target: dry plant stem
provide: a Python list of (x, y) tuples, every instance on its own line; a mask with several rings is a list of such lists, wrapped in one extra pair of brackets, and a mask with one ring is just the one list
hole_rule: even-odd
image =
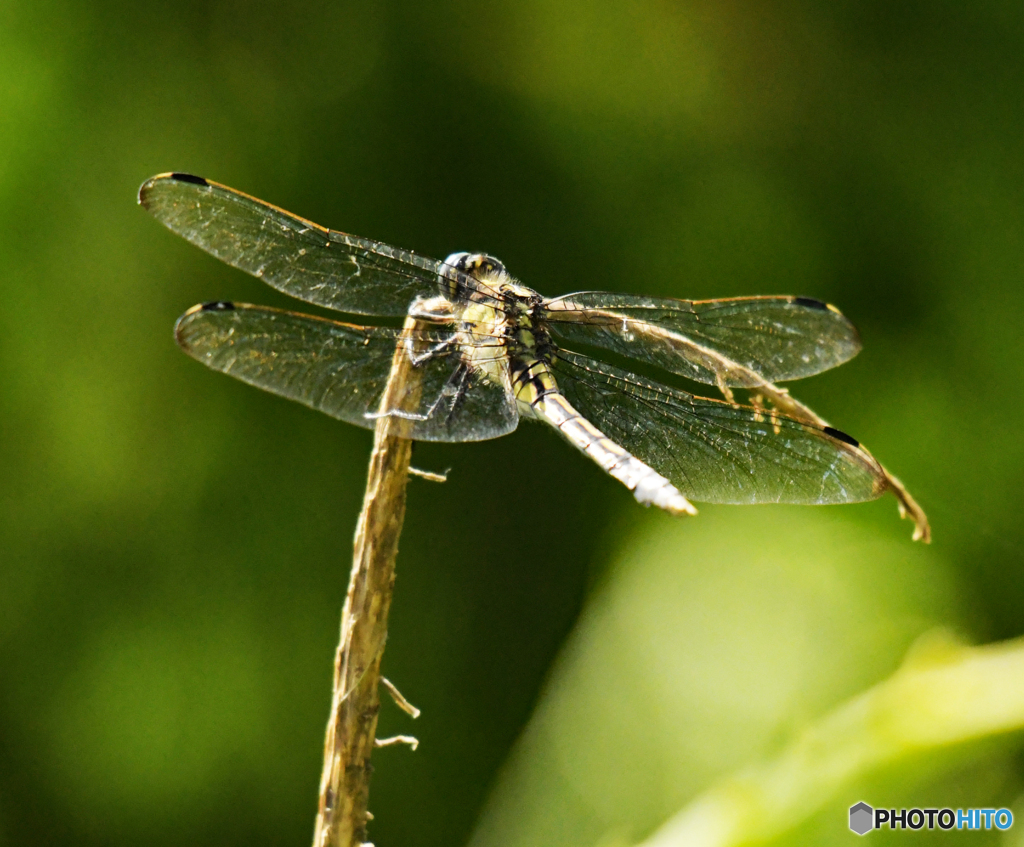
[[(326, 734), (314, 847), (355, 847), (365, 842), (369, 785), (379, 705), (380, 664), (387, 633), (387, 621), (394, 581), (394, 567), (405, 510), (405, 491), (411, 451), (410, 422), (395, 416), (378, 417), (365, 495), (355, 534), (353, 566), (341, 623), (341, 636), (335, 659), (332, 706)], [(421, 390), (420, 373), (412, 366), (405, 340), (396, 347), (389, 379), (381, 401), (380, 411), (406, 410), (417, 407)], [(420, 324), (414, 318), (406, 318), (404, 338), (412, 345), (412, 331)]]

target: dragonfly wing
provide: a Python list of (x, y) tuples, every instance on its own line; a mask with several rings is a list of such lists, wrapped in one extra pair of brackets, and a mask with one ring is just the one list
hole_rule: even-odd
[(831, 504), (864, 501), (878, 497), (887, 489), (886, 477), (877, 462), (850, 437), (834, 429), (807, 424), (766, 411), (699, 397), (653, 382), (570, 351), (559, 350), (550, 363), (561, 391), (575, 409), (609, 437), (671, 481), (685, 497), (702, 502), (745, 504), (766, 503)]
[[(373, 428), (375, 420), (366, 415), (377, 413), (401, 330), (388, 327), (366, 327), (270, 308), (245, 304), (214, 303), (193, 307), (180, 318), (175, 329), (176, 339), (185, 352), (215, 370), (227, 373), (245, 382), (362, 427)], [(456, 349), (426, 359), (422, 364), (422, 389), (420, 407), (413, 412), (425, 418), (412, 423), (411, 437), (418, 440), (443, 441), (479, 441), (497, 437), (516, 429), (518, 418), (515, 403), (506, 390), (465, 365)], [(451, 334), (441, 330), (422, 331), (416, 343), (423, 349), (444, 343)]]
[(691, 301), (623, 295), (600, 292), (582, 292), (545, 302), (546, 316), (553, 331), (568, 342), (597, 346), (703, 383), (755, 388), (761, 383), (790, 380), (810, 376), (848, 361), (861, 349), (858, 333), (849, 320), (833, 307), (809, 298), (780, 296)]
[(163, 174), (146, 181), (139, 190), (139, 202), (167, 227), (228, 264), (252, 274), (286, 294), (323, 307), (356, 314), (404, 315), (414, 297), (438, 294), (438, 272), (442, 263), (378, 242), (333, 231), (226, 186), (187, 174)]

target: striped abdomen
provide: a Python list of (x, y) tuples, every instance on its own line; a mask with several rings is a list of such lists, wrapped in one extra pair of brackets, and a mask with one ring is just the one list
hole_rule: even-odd
[(605, 435), (576, 411), (559, 391), (553, 375), (545, 363), (538, 359), (513, 362), (513, 387), (521, 412), (525, 415), (542, 420), (554, 427), (572, 444), (592, 459), (604, 470), (625, 485), (642, 505), (654, 505), (673, 514), (696, 514), (696, 509), (669, 481)]

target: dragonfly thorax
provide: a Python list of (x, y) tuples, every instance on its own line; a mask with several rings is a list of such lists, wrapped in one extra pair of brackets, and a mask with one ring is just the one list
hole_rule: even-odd
[[(457, 340), (464, 361), (495, 384), (508, 386), (519, 402), (526, 387), (535, 388), (531, 398), (556, 390), (553, 378), (547, 370), (547, 357), (552, 348), (551, 339), (539, 310), (543, 300), (539, 293), (519, 283), (509, 275), (500, 261), (486, 254), (461, 252), (448, 255), (439, 273), (442, 297), (450, 303), (451, 313), (458, 326)], [(521, 413), (533, 415), (528, 402), (520, 402)], [(496, 349), (502, 349), (502, 355), (495, 355)]]
[(549, 339), (545, 330), (535, 322), (535, 311), (544, 299), (536, 291), (520, 284), (509, 275), (501, 261), (487, 254), (460, 252), (449, 255), (441, 266), (439, 281), (443, 297), (453, 304), (461, 320), (463, 330), (475, 336), (503, 337), (510, 353), (527, 352), (533, 353), (540, 342), (542, 347)]

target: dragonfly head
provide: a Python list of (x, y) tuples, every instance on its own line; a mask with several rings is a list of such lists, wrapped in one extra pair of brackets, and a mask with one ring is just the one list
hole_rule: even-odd
[(478, 253), (459, 252), (449, 255), (441, 265), (438, 282), (442, 295), (453, 301), (463, 301), (472, 298), (473, 291), (468, 288), (466, 277), (470, 277), (487, 284), (496, 285), (505, 279), (507, 275), (504, 265), (497, 259), (486, 254)]

